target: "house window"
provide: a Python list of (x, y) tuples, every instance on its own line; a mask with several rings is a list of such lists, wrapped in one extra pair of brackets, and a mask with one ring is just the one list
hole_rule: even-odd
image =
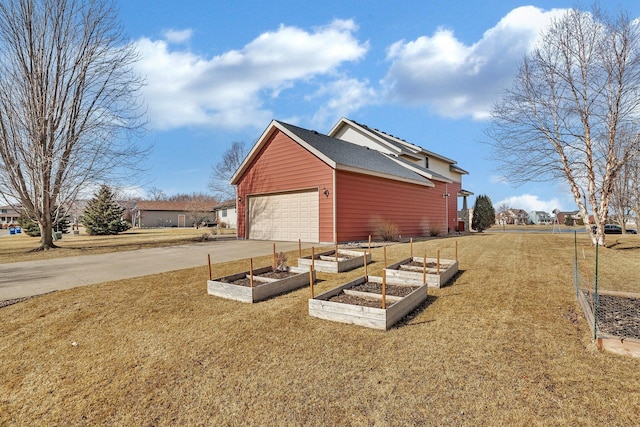
[(221, 209), (221, 217), (227, 217), (227, 209), (223, 209), (222, 211)]
[(4, 213), (4, 214), (8, 213), (7, 209), (0, 209), (0, 213)]

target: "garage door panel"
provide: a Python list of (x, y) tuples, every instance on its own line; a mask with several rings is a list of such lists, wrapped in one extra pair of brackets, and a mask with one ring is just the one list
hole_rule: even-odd
[(319, 242), (319, 200), (317, 191), (300, 192), (262, 196), (253, 196), (248, 198), (248, 219), (247, 223), (249, 228), (248, 236), (252, 239), (293, 241), (300, 240), (308, 242)]

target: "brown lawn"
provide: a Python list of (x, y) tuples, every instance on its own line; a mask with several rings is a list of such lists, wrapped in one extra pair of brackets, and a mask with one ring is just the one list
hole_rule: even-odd
[[(189, 243), (203, 239), (203, 235), (211, 236), (211, 232), (219, 229), (207, 228), (196, 229), (191, 227), (184, 228), (134, 229), (117, 235), (101, 236), (91, 236), (86, 234), (83, 228), (80, 235), (64, 234), (62, 239), (55, 242), (60, 248), (55, 250), (42, 252), (33, 252), (33, 249), (39, 247), (39, 237), (30, 237), (23, 233), (15, 235), (11, 235), (0, 238), (0, 263), (6, 263), (63, 257), (111, 252)], [(235, 235), (235, 229), (220, 229), (217, 238), (224, 237), (231, 237)]]
[[(308, 288), (253, 305), (213, 297), (206, 294), (207, 267), (57, 292), (0, 309), (0, 425), (567, 425), (636, 425), (640, 416), (640, 360), (597, 352), (575, 299), (572, 279), (573, 235), (486, 233), (458, 238), (461, 272), (450, 286), (430, 291), (429, 301), (396, 328), (385, 332), (310, 318), (307, 311)], [(640, 240), (637, 236), (618, 236), (616, 247), (600, 251), (602, 283), (615, 289), (639, 292)], [(453, 257), (454, 238), (413, 243), (415, 256), (433, 256), (440, 247), (442, 258)], [(335, 275), (319, 273), (315, 292), (322, 292), (362, 274), (363, 269)], [(409, 256), (409, 244), (387, 247), (389, 263)], [(245, 261), (213, 266), (218, 276), (245, 269)], [(382, 251), (376, 248), (370, 274), (381, 275)], [(256, 265), (268, 265), (269, 256), (256, 261)], [(584, 257), (592, 256), (591, 247), (585, 246)]]

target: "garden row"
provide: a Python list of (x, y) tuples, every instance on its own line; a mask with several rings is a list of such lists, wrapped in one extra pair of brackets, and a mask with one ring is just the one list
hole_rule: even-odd
[[(440, 250), (436, 258), (413, 257), (413, 245), (411, 241), (411, 256), (388, 266), (384, 247), (384, 268), (381, 277), (367, 275), (367, 265), (372, 262), (370, 248), (363, 251), (340, 249), (336, 245), (335, 249), (316, 254), (314, 247), (310, 256), (302, 257), (299, 249), (298, 267), (287, 266), (284, 254), (273, 249), (273, 262), (271, 266), (254, 268), (252, 259), (249, 260), (249, 270), (213, 279), (210, 267), (207, 288), (210, 295), (243, 302), (254, 303), (309, 285), (311, 295), (308, 306), (310, 316), (328, 320), (387, 330), (426, 300), (428, 287), (438, 288), (446, 284), (458, 271), (457, 246), (456, 242), (456, 260), (440, 259)], [(364, 275), (316, 296), (314, 292), (317, 271), (337, 274), (355, 269), (364, 266)]]

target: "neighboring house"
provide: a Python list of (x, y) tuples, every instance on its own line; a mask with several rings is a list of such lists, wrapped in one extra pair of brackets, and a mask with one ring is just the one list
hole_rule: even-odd
[[(134, 220), (134, 226), (141, 228), (176, 227), (191, 227), (195, 226), (196, 218), (200, 222), (212, 221), (214, 217), (212, 212), (208, 214), (211, 211), (210, 207), (200, 209), (195, 213), (192, 202), (151, 201), (137, 201), (132, 210), (132, 216)], [(202, 211), (206, 211), (208, 213), (202, 216)]]
[(456, 162), (395, 137), (342, 118), (327, 135), (274, 120), (268, 126), (232, 178), (231, 183), (237, 186), (238, 237), (247, 239), (300, 240), (308, 242), (341, 242), (365, 240), (371, 235), (376, 238), (380, 227), (386, 222), (396, 224), (402, 236), (428, 235), (432, 233), (445, 234), (458, 226), (457, 196), (463, 196), (462, 175), (468, 173), (457, 166)]
[(12, 207), (7, 205), (8, 206), (0, 206), (0, 227), (5, 229), (12, 225), (17, 225), (19, 217), (20, 217), (20, 213)]
[(221, 203), (217, 205), (212, 208), (216, 222), (219, 225), (224, 222), (228, 228), (237, 228), (237, 217), (236, 200), (228, 200), (228, 201)]
[(533, 224), (540, 225), (548, 225), (552, 224), (554, 220), (552, 216), (548, 213), (543, 211), (531, 211), (529, 214), (529, 222)]
[[(573, 211), (566, 211), (568, 212), (557, 211), (556, 214), (558, 224), (565, 225), (576, 225), (576, 221), (580, 219), (579, 210)], [(569, 222), (569, 224), (566, 223)]]
[(529, 214), (525, 210), (521, 209), (508, 209), (507, 211), (496, 213), (496, 224), (521, 225), (526, 225), (530, 223), (529, 218)]

